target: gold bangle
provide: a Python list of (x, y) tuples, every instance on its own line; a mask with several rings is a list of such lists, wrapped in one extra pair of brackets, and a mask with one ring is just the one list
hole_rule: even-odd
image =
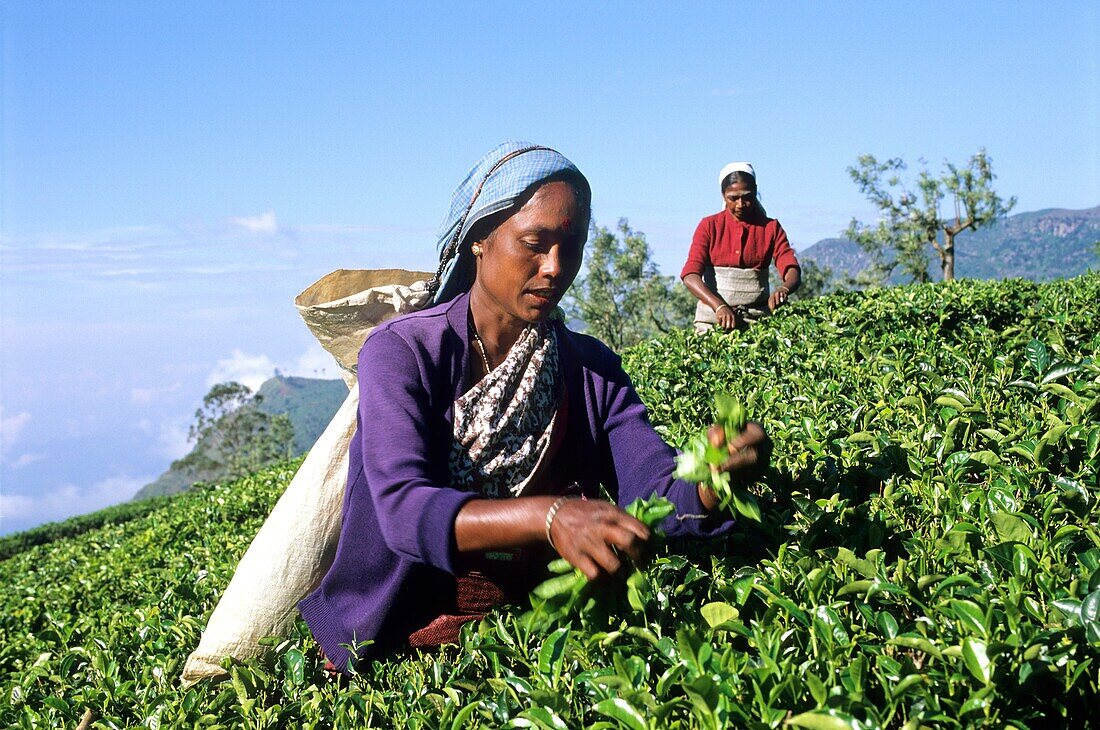
[(561, 507), (570, 498), (566, 496), (562, 496), (557, 499), (548, 510), (545, 519), (545, 530), (547, 540), (552, 549), (557, 550), (551, 535), (551, 528), (557, 513)]
[(727, 308), (731, 309), (731, 311), (733, 311), (732, 307), (727, 303), (723, 303), (713, 310), (716, 315), (718, 311), (724, 307)]

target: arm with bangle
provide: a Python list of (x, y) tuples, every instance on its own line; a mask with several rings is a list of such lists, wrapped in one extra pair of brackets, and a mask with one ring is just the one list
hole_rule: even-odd
[(688, 273), (683, 278), (683, 283), (693, 295), (707, 306), (714, 310), (718, 325), (724, 329), (733, 329), (737, 327), (737, 312), (717, 294), (708, 287), (699, 274), (695, 273)]
[(538, 496), (503, 500), (475, 499), (466, 503), (457, 514), (454, 524), (455, 541), (459, 553), (530, 546), (546, 542), (590, 579), (617, 572), (625, 562), (617, 553), (622, 552), (632, 561), (641, 560), (645, 545), (651, 535), (648, 528), (612, 503), (601, 500), (584, 500), (568, 497)]

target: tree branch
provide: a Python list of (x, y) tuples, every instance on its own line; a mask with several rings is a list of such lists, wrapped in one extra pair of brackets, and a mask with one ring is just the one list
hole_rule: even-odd
[(968, 218), (966, 222), (961, 224), (957, 221), (955, 226), (949, 226), (945, 224), (943, 228), (944, 232), (949, 235), (954, 236), (965, 230), (974, 228), (976, 222), (974, 218)]

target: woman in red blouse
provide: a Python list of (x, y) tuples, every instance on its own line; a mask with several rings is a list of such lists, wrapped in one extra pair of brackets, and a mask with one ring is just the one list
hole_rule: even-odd
[[(706, 331), (716, 325), (727, 330), (743, 327), (765, 316), (787, 302), (788, 298), (800, 285), (800, 266), (780, 222), (768, 217), (758, 198), (755, 172), (748, 162), (734, 162), (723, 168), (719, 178), (725, 209), (702, 220), (697, 227), (681, 277), (684, 283), (699, 301), (696, 311), (695, 326), (698, 331)], [(768, 268), (772, 261), (784, 282), (775, 292), (770, 292)]]

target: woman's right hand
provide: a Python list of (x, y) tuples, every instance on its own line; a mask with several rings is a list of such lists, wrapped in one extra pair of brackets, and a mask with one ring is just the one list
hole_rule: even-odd
[(633, 564), (639, 564), (644, 559), (646, 546), (651, 535), (649, 528), (614, 504), (601, 500), (569, 499), (563, 503), (554, 516), (550, 529), (550, 535), (557, 552), (590, 580), (616, 574)]
[(731, 330), (736, 329), (738, 325), (736, 312), (731, 306), (724, 304), (718, 307), (715, 311), (718, 326), (726, 330)]

